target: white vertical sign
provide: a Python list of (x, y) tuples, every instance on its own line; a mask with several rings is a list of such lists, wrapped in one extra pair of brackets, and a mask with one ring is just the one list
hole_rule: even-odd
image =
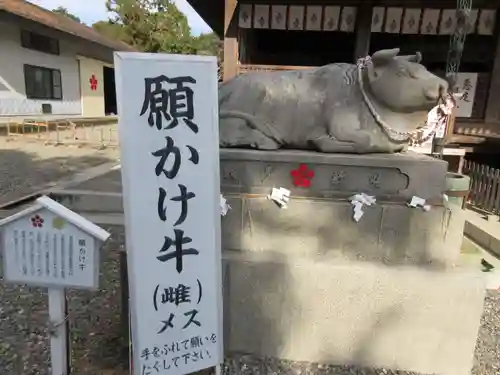
[(35, 204), (0, 221), (0, 248), (3, 258), (3, 275), (6, 282), (48, 287), (49, 330), (51, 347), (51, 374), (56, 375), (67, 375), (69, 370), (67, 316), (65, 287), (72, 287), (82, 289), (94, 289), (98, 287), (99, 267), (99, 249), (111, 234), (46, 196), (42, 196), (36, 200)]
[(455, 115), (457, 117), (471, 117), (474, 104), (474, 101), (477, 84), (478, 74), (476, 73), (457, 73), (457, 81), (455, 87), (455, 91), (461, 94), (458, 99), (456, 104)]
[(115, 53), (117, 99), (120, 116), (119, 126), (131, 307), (134, 374), (187, 374), (222, 363), (222, 300), (220, 234), (220, 190), (219, 169), (217, 61), (215, 57), (132, 53)]

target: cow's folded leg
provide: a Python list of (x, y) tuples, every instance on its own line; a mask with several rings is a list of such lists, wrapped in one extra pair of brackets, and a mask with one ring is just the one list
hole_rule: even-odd
[(220, 121), (219, 126), (219, 142), (222, 147), (250, 147), (265, 150), (275, 150), (279, 148), (279, 145), (272, 139), (261, 132), (251, 128), (244, 119), (232, 118), (230, 119), (225, 119)]
[(252, 147), (262, 150), (275, 150), (279, 149), (279, 147), (278, 143), (273, 140), (262, 133), (256, 130), (252, 130), (251, 137), (249, 138), (249, 142), (252, 143)]
[(313, 142), (316, 146), (319, 151), (326, 153), (357, 153), (357, 148), (355, 144), (350, 142), (342, 142), (327, 136), (321, 136), (323, 137), (316, 138)]
[(368, 132), (362, 129), (360, 125), (360, 119), (359, 114), (351, 112), (341, 111), (330, 115), (332, 119), (328, 127), (328, 132), (329, 136), (338, 142), (350, 144), (353, 149), (354, 147), (353, 153), (366, 153), (371, 151), (372, 146), (372, 135)]

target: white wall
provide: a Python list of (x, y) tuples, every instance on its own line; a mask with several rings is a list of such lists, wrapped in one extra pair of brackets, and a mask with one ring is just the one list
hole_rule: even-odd
[[(81, 82), (80, 89), (82, 100), (82, 115), (86, 117), (98, 117), (105, 116), (104, 85), (104, 70), (105, 63), (97, 60), (79, 56), (79, 62)], [(97, 88), (92, 91), (89, 80), (93, 75), (97, 81)]]
[[(79, 64), (76, 57), (77, 53), (75, 44), (64, 40), (60, 40), (60, 55), (52, 55), (24, 48), (21, 45), (21, 30), (19, 26), (11, 23), (0, 22), (0, 116), (31, 115), (42, 114), (41, 103), (50, 103), (52, 107), (52, 113), (58, 115), (78, 115), (82, 113), (80, 91)], [(63, 100), (33, 100), (27, 99), (25, 93), (24, 64), (32, 65), (61, 70), (62, 92)]]

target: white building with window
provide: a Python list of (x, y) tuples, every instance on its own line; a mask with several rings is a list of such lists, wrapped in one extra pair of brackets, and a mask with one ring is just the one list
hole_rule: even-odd
[(22, 0), (1, 0), (0, 5), (0, 123), (2, 117), (29, 116), (44, 115), (98, 117), (116, 113), (116, 102), (114, 80), (113, 51), (133, 51), (132, 47), (121, 42), (110, 40), (85, 25)]

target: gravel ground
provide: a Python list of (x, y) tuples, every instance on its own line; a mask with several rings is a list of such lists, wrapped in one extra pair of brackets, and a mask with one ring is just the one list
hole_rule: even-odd
[[(119, 252), (123, 245), (123, 227), (107, 227), (113, 236), (104, 248), (101, 269), (100, 290), (96, 292), (70, 291), (69, 298), (73, 366), (75, 375), (128, 375), (127, 340), (122, 328), (120, 316), (121, 306), (119, 276)], [(48, 375), (49, 360), (48, 343), (45, 327), (47, 316), (47, 296), (42, 289), (0, 285), (0, 298), (3, 302), (0, 308), (0, 374), (5, 375)], [(223, 367), (223, 375), (300, 375), (409, 375), (413, 373), (380, 369), (376, 370), (342, 366), (328, 366), (305, 363), (296, 363), (269, 358), (259, 359), (243, 355), (229, 357)], [(476, 351), (473, 375), (498, 375), (500, 370), (500, 292), (489, 290), (485, 304), (485, 308)]]
[(0, 137), (0, 205), (9, 201), (42, 189), (45, 184), (58, 180), (81, 170), (117, 159), (119, 150), (113, 149), (98, 150), (88, 147), (64, 146), (46, 146), (41, 142), (31, 142), (15, 139)]
[[(128, 375), (127, 343), (120, 317), (119, 252), (123, 245), (123, 227), (107, 227), (112, 234), (102, 253), (100, 288), (97, 292), (75, 291), (68, 292), (71, 334), (73, 375)], [(43, 289), (20, 286), (0, 284), (0, 364), (0, 375), (44, 375), (49, 373), (49, 349), (46, 329), (47, 315), (47, 296)], [(36, 143), (28, 145), (21, 142), (6, 142), (0, 138), (0, 203), (35, 190), (44, 184), (60, 178), (80, 169), (116, 159), (116, 150), (97, 151), (89, 149), (44, 146)], [(287, 362), (273, 359), (258, 359), (242, 355), (228, 358), (222, 369), (225, 375), (243, 375), (247, 374), (266, 375), (276, 374), (341, 375), (353, 375), (412, 374), (407, 372), (400, 372), (381, 369), (377, 370)], [(487, 295), (475, 356), (473, 375), (498, 375), (500, 371), (500, 291), (490, 291)]]

